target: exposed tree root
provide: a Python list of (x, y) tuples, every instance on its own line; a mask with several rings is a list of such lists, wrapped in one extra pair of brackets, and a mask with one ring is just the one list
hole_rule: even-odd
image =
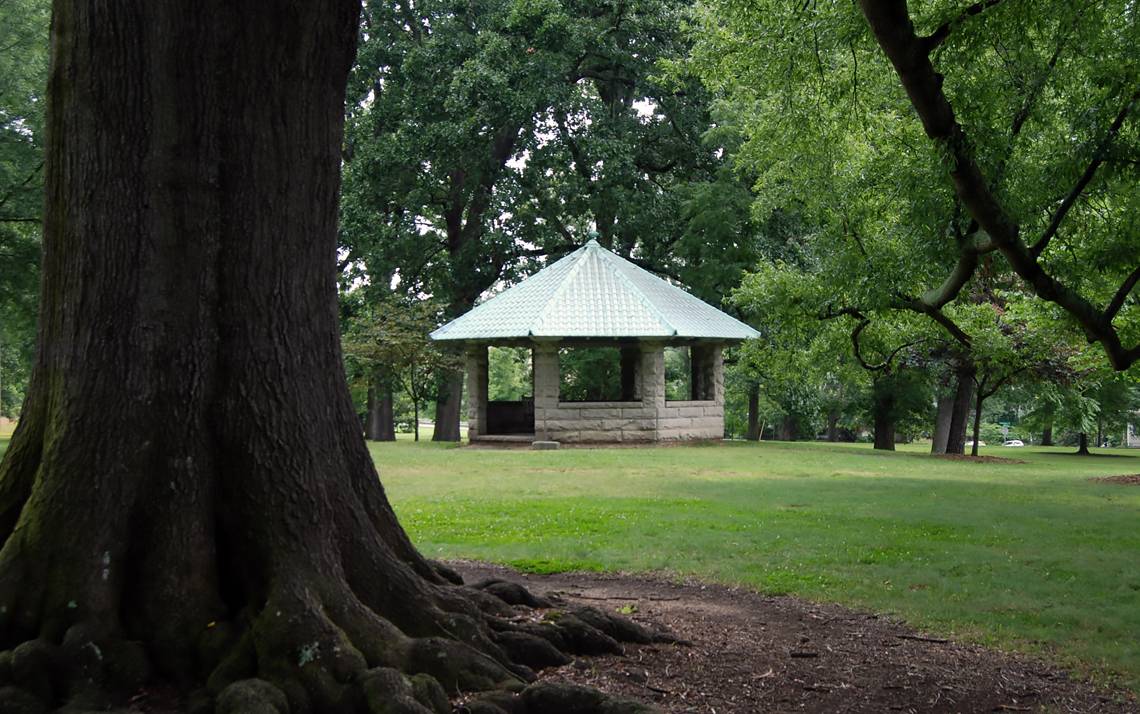
[[(459, 576), (437, 565), (448, 584), (429, 584), (426, 591), (437, 607), (425, 607), (435, 621), (413, 637), (371, 609), (343, 584), (308, 588), (296, 582), (276, 588), (258, 613), (208, 624), (199, 638), (199, 661), (208, 675), (206, 687), (186, 694), (187, 711), (222, 714), (298, 714), (304, 712), (367, 712), (371, 714), (442, 714), (453, 711), (450, 699), (468, 693), (460, 711), (487, 714), (570, 714), (596, 712), (617, 714), (649, 710), (636, 702), (614, 700), (590, 689), (534, 682), (536, 670), (568, 664), (572, 656), (622, 652), (621, 642), (669, 641), (624, 618), (592, 608), (567, 608), (564, 602), (536, 596), (516, 584), (492, 580), (469, 586), (455, 584)], [(108, 635), (104, 629), (81, 623), (71, 626), (61, 642), (34, 638), (0, 654), (0, 713), (108, 710), (156, 676), (144, 645)]]

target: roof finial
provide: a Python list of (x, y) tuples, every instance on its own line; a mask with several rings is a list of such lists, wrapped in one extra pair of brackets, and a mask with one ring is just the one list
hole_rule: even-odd
[(595, 229), (591, 229), (587, 232), (588, 240), (586, 245), (600, 245), (598, 241), (599, 233)]

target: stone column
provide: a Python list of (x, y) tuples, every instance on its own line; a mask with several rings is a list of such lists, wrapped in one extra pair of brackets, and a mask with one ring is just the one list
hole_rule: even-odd
[(640, 384), (641, 402), (644, 407), (657, 409), (665, 407), (665, 388), (664, 343), (658, 342), (642, 342), (640, 346), (641, 350)]
[(469, 440), (485, 434), (488, 393), (488, 350), (486, 345), (468, 346), (466, 353), (466, 365), (468, 400), (468, 436)]
[(532, 357), (534, 388), (535, 440), (543, 441), (551, 439), (546, 423), (548, 419), (555, 419), (559, 401), (560, 373), (557, 342), (536, 342), (532, 349)]
[(714, 386), (713, 397), (717, 405), (723, 407), (725, 399), (724, 394), (725, 381), (724, 372), (723, 345), (719, 344), (711, 346), (710, 357), (712, 369), (712, 377)]
[[(658, 423), (662, 412), (665, 408), (665, 390), (664, 343), (660, 342), (641, 342), (639, 346), (641, 351), (640, 378), (640, 391), (642, 412), (645, 419), (651, 419)], [(651, 432), (647, 432), (647, 436), (655, 440), (659, 438), (659, 426)]]

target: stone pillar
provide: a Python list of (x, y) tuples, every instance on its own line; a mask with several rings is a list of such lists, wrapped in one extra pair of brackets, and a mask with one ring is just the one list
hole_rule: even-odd
[(641, 401), (643, 406), (647, 408), (665, 408), (665, 388), (664, 343), (656, 342), (644, 342), (640, 344), (641, 354), (641, 367), (640, 371), (641, 383)]
[(710, 348), (710, 358), (712, 370), (713, 390), (713, 398), (716, 404), (723, 407), (725, 399), (724, 392), (725, 383), (724, 372), (723, 345), (717, 344)]
[(548, 419), (555, 419), (559, 401), (560, 381), (560, 372), (558, 354), (558, 344), (554, 342), (536, 342), (532, 350), (532, 357), (534, 388), (535, 438), (538, 442), (551, 439), (546, 423)]
[(488, 350), (486, 345), (469, 346), (466, 352), (466, 366), (468, 401), (468, 436), (469, 440), (485, 434), (488, 393)]
[[(641, 355), (640, 372), (640, 390), (642, 414), (645, 419), (651, 419), (658, 424), (661, 412), (665, 409), (665, 388), (664, 343), (658, 342), (641, 342), (639, 346)], [(646, 433), (648, 437), (655, 440), (659, 438), (659, 426), (652, 431)]]

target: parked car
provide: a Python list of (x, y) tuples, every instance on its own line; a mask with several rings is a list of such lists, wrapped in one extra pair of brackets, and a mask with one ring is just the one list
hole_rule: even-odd
[(1003, 446), (1006, 447), (1021, 447), (1025, 446), (1022, 440), (1015, 439), (1004, 441)]
[[(974, 444), (973, 440), (966, 440), (964, 446), (965, 448), (970, 449), (972, 448)], [(977, 446), (982, 447), (986, 446), (986, 442), (983, 440), (979, 440)]]

